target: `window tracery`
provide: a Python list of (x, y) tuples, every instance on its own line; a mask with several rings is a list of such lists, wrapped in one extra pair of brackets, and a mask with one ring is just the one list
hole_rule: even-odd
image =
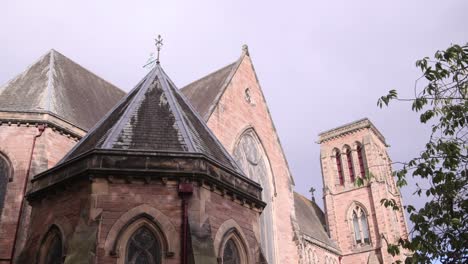
[(224, 242), (221, 246), (220, 255), (220, 259), (222, 264), (245, 264), (249, 261), (246, 259), (248, 259), (245, 247), (243, 246), (244, 244), (240, 238), (237, 234), (235, 230), (231, 230), (225, 235)]
[(267, 259), (268, 263), (274, 263), (274, 251), (273, 226), (272, 207), (270, 203), (272, 196), (271, 183), (270, 179), (272, 178), (267, 157), (263, 147), (258, 139), (257, 135), (253, 129), (247, 129), (240, 137), (233, 152), (233, 155), (238, 164), (247, 177), (260, 184), (263, 188), (262, 195), (262, 200), (267, 202), (267, 206), (264, 209), (260, 219), (260, 243), (266, 259)]
[(142, 226), (134, 232), (130, 238), (127, 243), (126, 258), (126, 264), (159, 264), (161, 259), (161, 246), (159, 241), (157, 237), (146, 226)]
[(352, 212), (351, 217), (352, 225), (354, 236), (354, 241), (356, 245), (365, 245), (370, 244), (370, 239), (369, 228), (367, 218), (367, 216), (364, 210), (359, 206), (355, 206)]

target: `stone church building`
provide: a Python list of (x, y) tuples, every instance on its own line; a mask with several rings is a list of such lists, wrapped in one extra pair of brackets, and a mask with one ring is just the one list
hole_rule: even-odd
[[(371, 263), (391, 263), (396, 260), (387, 253), (387, 243), (393, 243), (400, 236), (408, 236), (403, 212), (389, 210), (379, 204), (382, 198), (394, 199), (402, 205), (400, 193), (391, 175), (391, 161), (387, 153), (385, 138), (367, 118), (321, 133), (319, 137), (324, 199), (324, 211), (312, 200), (294, 192), (294, 181), (246, 46), (238, 60), (180, 89), (176, 87), (159, 62), (127, 94), (58, 52), (51, 50), (19, 75), (0, 88), (0, 264), (15, 263), (54, 264), (58, 263), (161, 264), (213, 263), (236, 264), (259, 263), (322, 263), (326, 264)], [(367, 179), (362, 187), (354, 183), (359, 177)]]

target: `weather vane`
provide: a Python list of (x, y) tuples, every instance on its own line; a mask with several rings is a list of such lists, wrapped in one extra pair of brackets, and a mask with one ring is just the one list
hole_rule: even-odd
[(163, 38), (162, 40), (161, 35), (157, 35), (159, 36), (155, 39), (155, 45), (157, 49), (157, 54), (156, 63), (159, 64), (160, 62), (159, 57), (160, 59), (160, 52), (161, 48), (163, 45)]
[(154, 53), (151, 53), (149, 58), (147, 61), (147, 63), (142, 67), (147, 68), (153, 68), (155, 64), (159, 64), (160, 62), (160, 52), (161, 48), (163, 45), (163, 40), (161, 37), (161, 35), (157, 35), (159, 36), (155, 39), (155, 45), (157, 49), (156, 59), (154, 59)]

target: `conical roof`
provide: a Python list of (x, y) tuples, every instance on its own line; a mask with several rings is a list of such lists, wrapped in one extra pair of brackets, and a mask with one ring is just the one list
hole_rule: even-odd
[(132, 150), (166, 152), (182, 152), (202, 154), (216, 161), (227, 168), (240, 172), (236, 164), (232, 158), (208, 128), (205, 123), (175, 86), (158, 63), (139, 83), (136, 87), (123, 98), (64, 158), (61, 162), (62, 163), (94, 149), (109, 150)]
[(36, 62), (19, 75), (0, 88), (0, 111), (27, 112), (43, 112), (53, 114), (85, 130), (89, 129), (101, 119), (125, 94), (126, 93), (113, 85), (87, 70), (55, 50), (51, 50)]

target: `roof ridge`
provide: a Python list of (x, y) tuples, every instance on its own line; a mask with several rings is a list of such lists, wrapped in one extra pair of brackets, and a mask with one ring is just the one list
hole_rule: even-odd
[(227, 87), (245, 57), (246, 56), (250, 56), (247, 49), (243, 49), (242, 53), (238, 60), (234, 63), (229, 73), (226, 77), (219, 90), (219, 91), (214, 100), (215, 104), (212, 104), (208, 110), (206, 118), (207, 121), (211, 115), (218, 104), (220, 99), (226, 90)]
[(191, 148), (190, 151), (196, 151), (195, 144), (193, 139), (190, 134), (188, 130), (188, 127), (182, 115), (175, 98), (172, 90), (167, 83), (169, 78), (162, 69), (158, 63), (155, 67), (160, 73), (161, 77), (165, 77), (160, 80), (162, 87), (168, 94), (171, 98), (171, 100), (168, 100), (169, 106), (172, 108), (174, 108), (173, 111), (177, 116), (176, 120), (175, 121), (180, 123), (181, 124), (183, 136), (187, 138), (189, 140), (187, 140), (190, 144), (189, 148)]
[(229, 67), (231, 67), (235, 65), (237, 61), (235, 61), (223, 67), (209, 73), (200, 78), (185, 85), (184, 87), (180, 88), (181, 91), (190, 85), (192, 85), (204, 80), (212, 75), (213, 75)]
[(51, 49), (49, 53), (50, 54), (49, 58), (49, 62), (47, 76), (47, 85), (46, 90), (47, 88), (46, 102), (45, 109), (52, 112), (51, 109), (52, 94), (54, 89), (54, 85), (55, 69), (54, 50), (55, 49)]
[(106, 79), (89, 70), (89, 69), (83, 66), (79, 63), (65, 55), (58, 51), (54, 49), (51, 49), (51, 50), (64, 58), (70, 61), (84, 70), (88, 73), (102, 80), (108, 84), (112, 85), (120, 91), (126, 94), (126, 92), (119, 87), (114, 84)]
[(50, 54), (50, 51), (41, 56), (36, 60), (32, 63), (27, 66), (25, 70), (24, 70), (20, 73), (16, 75), (12, 78), (2, 85), (0, 85), (0, 95), (1, 95), (5, 88), (10, 84), (21, 77), (22, 77), (28, 73), (30, 69), (38, 63), (42, 61), (47, 56)]

